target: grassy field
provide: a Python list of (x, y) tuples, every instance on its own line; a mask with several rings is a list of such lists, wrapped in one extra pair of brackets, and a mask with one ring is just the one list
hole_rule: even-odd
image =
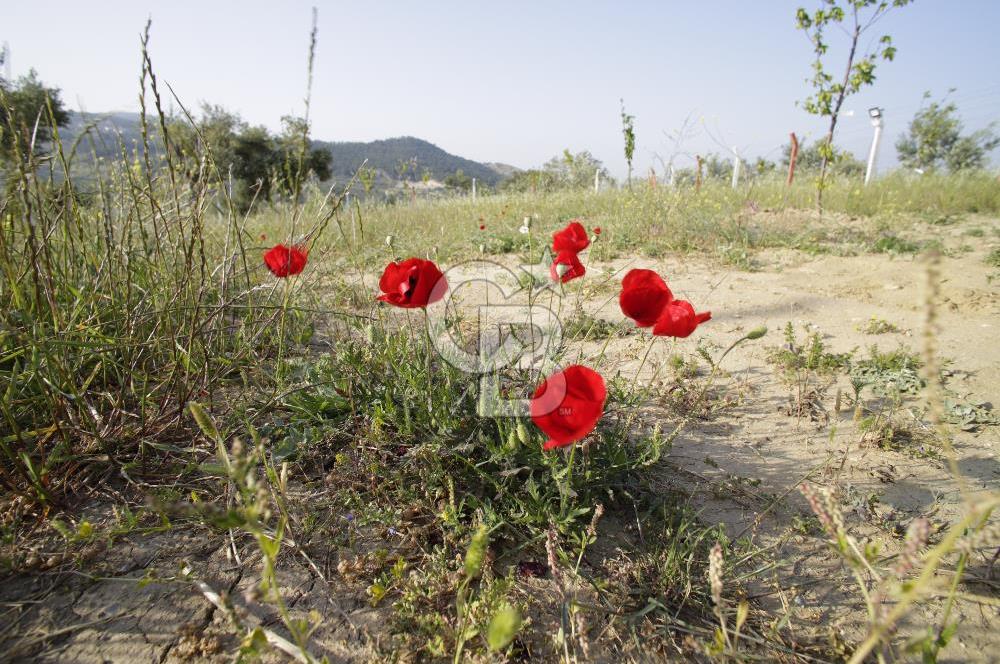
[[(995, 318), (1000, 186), (993, 175), (882, 178), (869, 187), (834, 180), (819, 215), (808, 177), (789, 189), (775, 179), (676, 190), (644, 184), (620, 190), (345, 206), (342, 194), (308, 185), (301, 200), (237, 212), (209, 152), (201, 156), (202, 179), (185, 179), (183, 164), (109, 163), (92, 189), (76, 191), (59, 149), (53, 159), (10, 173), (0, 205), (0, 403), (2, 616), (0, 638), (9, 657), (45, 661), (223, 661), (236, 657), (309, 661), (631, 661), (672, 660), (861, 661), (964, 656), (953, 635), (975, 610), (989, 614), (984, 627), (963, 638), (985, 653), (996, 644), (996, 472), (968, 461), (970, 448), (988, 457), (998, 421), (984, 400), (996, 386), (986, 329)], [(519, 302), (557, 299), (564, 335), (555, 358), (596, 367), (608, 383), (606, 410), (595, 432), (566, 451), (542, 452), (544, 437), (527, 418), (483, 417), (476, 409), (478, 378), (445, 361), (429, 343), (422, 313), (377, 304), (378, 278), (388, 261), (417, 255), (447, 268), (469, 262), (495, 285), (521, 265), (539, 263), (553, 233), (575, 217), (599, 232), (585, 257), (588, 275), (555, 291), (519, 290)], [(656, 343), (617, 312), (618, 281), (628, 267), (654, 267), (699, 304), (711, 299), (714, 320), (690, 338)], [(932, 491), (953, 485), (956, 496), (888, 516), (845, 469), (916, 465), (906, 480)], [(463, 296), (443, 321), (463, 342), (476, 343), (476, 307), (506, 295), (488, 285)], [(266, 270), (262, 253), (277, 242), (308, 246), (310, 259), (302, 275), (280, 280)], [(765, 440), (777, 450), (768, 469), (741, 459), (746, 439)], [(530, 395), (541, 376), (512, 368), (501, 373), (510, 394)], [(798, 305), (772, 304), (805, 280), (817, 283)], [(912, 296), (906, 305), (879, 304), (890, 286)], [(820, 612), (805, 589), (833, 584)]]

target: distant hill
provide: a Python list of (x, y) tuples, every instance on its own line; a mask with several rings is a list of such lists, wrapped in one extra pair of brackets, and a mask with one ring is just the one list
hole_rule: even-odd
[[(65, 151), (69, 151), (86, 130), (91, 127), (90, 139), (83, 138), (77, 147), (77, 155), (84, 157), (91, 155), (91, 148), (99, 158), (111, 159), (120, 157), (122, 145), (130, 153), (136, 148), (142, 149), (140, 114), (124, 112), (96, 113), (83, 113), (71, 111), (69, 125), (60, 129), (60, 137)], [(159, 137), (157, 121), (151, 116), (148, 121), (153, 129), (151, 137)]]
[[(453, 155), (427, 141), (413, 137), (400, 137), (368, 142), (334, 142), (315, 140), (313, 146), (330, 150), (333, 158), (333, 180), (342, 181), (349, 179), (367, 158), (367, 166), (376, 170), (383, 182), (400, 180), (400, 163), (416, 164), (403, 176), (408, 180), (420, 180), (426, 169), (433, 179), (439, 181), (459, 170), (485, 184), (493, 185), (517, 171), (516, 167), (494, 163), (485, 164)], [(140, 118), (138, 114), (125, 112), (97, 113), (70, 112), (70, 124), (59, 133), (67, 151), (87, 127), (95, 127), (91, 134), (93, 141), (83, 139), (77, 149), (77, 154), (84, 158), (90, 155), (92, 146), (98, 157), (109, 159), (120, 156), (122, 143), (130, 154), (133, 149), (142, 147)], [(159, 136), (158, 119), (149, 118), (152, 136)]]
[(333, 159), (333, 175), (338, 180), (351, 177), (367, 158), (367, 167), (373, 168), (393, 179), (399, 179), (400, 164), (408, 162), (416, 166), (408, 168), (404, 177), (408, 180), (419, 180), (425, 171), (429, 171), (433, 179), (440, 181), (459, 170), (482, 183), (495, 185), (506, 176), (502, 171), (490, 164), (481, 163), (453, 155), (427, 141), (413, 137), (399, 137), (368, 142), (336, 142), (314, 141), (314, 146), (330, 149)]

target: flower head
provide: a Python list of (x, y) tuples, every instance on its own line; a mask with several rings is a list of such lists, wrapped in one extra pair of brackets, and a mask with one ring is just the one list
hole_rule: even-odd
[(551, 375), (536, 389), (530, 404), (530, 412), (533, 422), (549, 437), (543, 446), (543, 451), (570, 445), (582, 439), (594, 429), (602, 414), (607, 394), (604, 379), (596, 371), (581, 365), (574, 365)]
[(686, 338), (701, 324), (711, 319), (711, 312), (696, 313), (690, 302), (683, 300), (673, 300), (665, 306), (654, 324), (652, 331), (654, 335)]
[(410, 258), (403, 261), (389, 263), (382, 274), (379, 284), (382, 294), (377, 299), (402, 308), (420, 308), (441, 300), (448, 287), (447, 281), (438, 267), (431, 261), (418, 258)]
[(619, 298), (620, 306), (624, 314), (636, 322), (637, 327), (650, 327), (654, 324), (666, 305), (674, 298), (665, 281), (655, 271), (644, 269), (632, 269), (626, 275), (622, 282), (622, 288)]
[(296, 245), (289, 247), (283, 244), (278, 244), (264, 254), (264, 261), (269, 270), (277, 277), (282, 278), (301, 273), (307, 262), (307, 251), (304, 246)]
[(589, 247), (590, 241), (583, 225), (576, 220), (571, 220), (564, 229), (554, 233), (552, 249), (556, 254), (566, 251), (577, 253)]
[(676, 299), (663, 279), (652, 270), (640, 269), (632, 269), (623, 279), (619, 302), (623, 313), (635, 321), (638, 327), (653, 327), (653, 335), (686, 338), (701, 324), (711, 319), (711, 312), (696, 313), (690, 302)]
[(553, 281), (565, 283), (573, 279), (584, 276), (586, 272), (585, 266), (581, 263), (577, 254), (571, 251), (561, 251), (555, 258), (550, 269), (550, 275)]

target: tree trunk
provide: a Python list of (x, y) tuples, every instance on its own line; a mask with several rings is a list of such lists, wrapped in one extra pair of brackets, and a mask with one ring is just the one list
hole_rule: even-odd
[(861, 32), (861, 28), (857, 18), (857, 13), (855, 9), (854, 28), (849, 56), (840, 92), (837, 98), (831, 117), (829, 129), (825, 140), (826, 150), (822, 160), (817, 193), (817, 209), (822, 213), (822, 199), (829, 162), (829, 153), (832, 149), (832, 143), (841, 107), (846, 96), (857, 45)]

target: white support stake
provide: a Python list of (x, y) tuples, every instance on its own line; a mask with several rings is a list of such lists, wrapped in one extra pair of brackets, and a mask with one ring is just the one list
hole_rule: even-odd
[(476, 186), (476, 178), (472, 178), (472, 187), (471, 191), (472, 195), (472, 199), (475, 200), (477, 191)]
[(735, 147), (733, 149), (733, 164), (732, 181), (731, 185), (733, 189), (737, 189), (739, 177), (740, 171), (740, 160), (738, 152)]
[(876, 160), (883, 126), (883, 120), (880, 108), (877, 116), (872, 115), (872, 122), (874, 129), (874, 133), (868, 159), (864, 183), (866, 187), (874, 176)]
[(595, 169), (594, 184), (594, 189), (595, 193), (598, 193), (600, 188), (600, 171)]

